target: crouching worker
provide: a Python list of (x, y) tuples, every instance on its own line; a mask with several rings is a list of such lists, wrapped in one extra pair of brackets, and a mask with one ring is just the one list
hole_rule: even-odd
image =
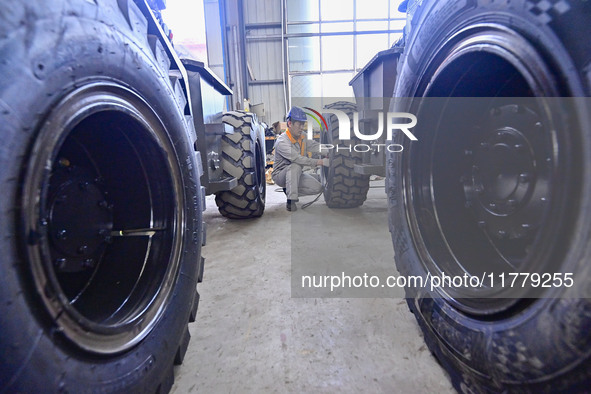
[(314, 158), (309, 157), (308, 154), (318, 157), (320, 156), (320, 143), (307, 139), (307, 135), (303, 130), (307, 118), (303, 110), (298, 107), (291, 107), (287, 117), (287, 131), (278, 137), (275, 146), (275, 158), (272, 175), (273, 182), (284, 188), (287, 196), (287, 202), (286, 207), (289, 212), (297, 210), (296, 202), (299, 200), (299, 196), (317, 194), (322, 191), (322, 184), (316, 177), (303, 173), (304, 166), (314, 167), (328, 165), (328, 159)]

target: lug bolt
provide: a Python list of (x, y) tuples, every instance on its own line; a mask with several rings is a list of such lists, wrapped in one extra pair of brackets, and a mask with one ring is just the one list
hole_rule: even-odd
[(40, 224), (42, 227), (46, 227), (48, 224), (48, 220), (45, 218), (41, 218), (40, 220)]
[(62, 270), (65, 268), (66, 264), (66, 259), (64, 258), (59, 258), (54, 261), (55, 268)]
[(81, 182), (80, 181), (79, 186), (80, 190), (87, 190), (89, 183), (85, 181)]
[(57, 238), (60, 240), (65, 240), (67, 237), (67, 231), (64, 229), (57, 231)]
[(90, 259), (85, 259), (82, 263), (82, 267), (85, 268), (90, 268), (94, 266), (94, 260), (89, 258)]
[(88, 250), (88, 246), (84, 245), (83, 245), (78, 248), (78, 253), (81, 254), (86, 254)]
[(508, 199), (507, 205), (508, 203), (509, 207), (515, 207), (517, 205), (517, 201), (514, 199), (510, 199), (509, 201)]
[(522, 224), (521, 227), (525, 230), (529, 230), (531, 227), (531, 225), (526, 223)]
[(496, 206), (496, 203), (492, 202), (490, 204), (489, 202), (489, 207), (493, 209), (496, 208), (497, 204)]
[(481, 142), (480, 144), (481, 148), (485, 149), (485, 150), (489, 149), (490, 145), (488, 142)]
[(524, 145), (522, 144), (515, 144), (514, 147), (515, 149), (520, 151), (524, 149)]
[(499, 230), (497, 233), (498, 238), (505, 238), (507, 234), (506, 233), (504, 230)]
[(479, 220), (478, 225), (481, 228), (485, 228), (486, 226), (486, 222), (484, 221), (480, 221)]
[(103, 200), (98, 202), (98, 206), (102, 208), (107, 208), (108, 206), (108, 205), (107, 201)]
[(464, 153), (465, 156), (470, 156), (474, 153), (470, 150), (465, 150)]

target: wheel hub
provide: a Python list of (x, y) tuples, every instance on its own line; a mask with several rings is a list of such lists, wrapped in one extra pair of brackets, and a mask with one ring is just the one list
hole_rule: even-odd
[[(105, 194), (100, 187), (100, 180), (81, 168), (61, 165), (53, 174), (52, 185), (58, 185), (51, 192), (50, 204), (49, 231), (52, 247), (52, 256), (57, 272), (79, 272), (94, 268), (104, 250), (105, 246), (113, 226), (113, 208), (105, 198)], [(68, 163), (64, 159), (61, 163)]]
[(492, 236), (499, 238), (519, 239), (531, 235), (540, 222), (543, 211), (543, 205), (549, 193), (548, 183), (549, 173), (547, 164), (551, 162), (551, 158), (544, 157), (544, 134), (541, 130), (541, 124), (536, 114), (523, 106), (515, 105), (508, 105), (491, 110), (485, 129), (479, 132), (472, 150), (466, 151), (469, 169), (463, 179), (467, 207), (472, 210), (478, 221), (479, 226)]

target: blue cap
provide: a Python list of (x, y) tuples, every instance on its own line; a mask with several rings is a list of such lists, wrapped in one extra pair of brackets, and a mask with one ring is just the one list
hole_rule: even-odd
[(402, 1), (398, 8), (398, 12), (402, 13), (406, 13), (407, 11), (408, 4), (408, 0), (403, 0), (405, 1)]
[(305, 122), (307, 121), (307, 117), (303, 110), (301, 108), (297, 107), (292, 107), (289, 112), (287, 116), (288, 120)]

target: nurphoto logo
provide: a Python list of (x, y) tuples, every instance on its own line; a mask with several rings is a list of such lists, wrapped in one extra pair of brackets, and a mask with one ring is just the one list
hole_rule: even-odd
[[(374, 143), (365, 143), (350, 145), (337, 145), (325, 143), (320, 144), (319, 149), (321, 152), (336, 149), (337, 151), (344, 150), (359, 152), (368, 152), (374, 150), (380, 151), (383, 148), (389, 152), (402, 152), (403, 148), (402, 144), (385, 144), (375, 143), (382, 138), (385, 123), (386, 133), (386, 141), (391, 141), (395, 130), (401, 130), (412, 142), (419, 139), (409, 130), (417, 125), (417, 117), (411, 113), (401, 112), (387, 112), (386, 117), (386, 122), (384, 123), (384, 112), (378, 112), (378, 129), (374, 134), (361, 133), (359, 126), (359, 112), (353, 112), (353, 132), (356, 139), (363, 141), (374, 141)], [(333, 114), (337, 117), (339, 129), (338, 140), (343, 141), (351, 141), (351, 127), (349, 115), (343, 111), (335, 109), (323, 109), (323, 113)], [(311, 112), (304, 112), (309, 116), (314, 119), (321, 129), (329, 130), (327, 122), (323, 115), (319, 112), (309, 107), (303, 107)], [(313, 124), (308, 121), (307, 139), (313, 139)]]

